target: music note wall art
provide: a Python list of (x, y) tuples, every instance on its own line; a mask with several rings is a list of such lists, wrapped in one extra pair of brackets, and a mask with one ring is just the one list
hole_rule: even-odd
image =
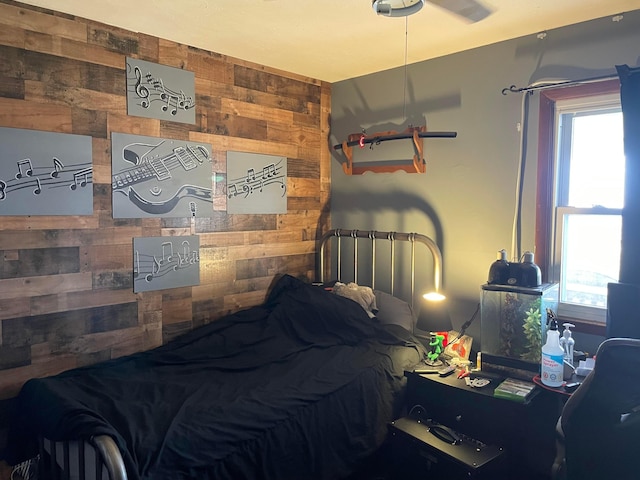
[(192, 124), (196, 124), (195, 109), (195, 74), (189, 71), (132, 58), (126, 57), (127, 106), (127, 114), (131, 115)]
[(93, 206), (92, 138), (88, 136), (3, 127), (0, 127), (0, 215), (93, 215)]
[(113, 132), (112, 137), (112, 197), (114, 218), (173, 217), (206, 217), (213, 215), (213, 191), (211, 145), (197, 142), (183, 141), (119, 133)]
[(287, 213), (287, 158), (269, 155), (227, 151), (227, 183), (226, 187), (227, 201), (227, 212), (235, 214), (254, 214)]
[(170, 236), (133, 238), (133, 277), (134, 293), (147, 291), (198, 285), (200, 281), (199, 270), (200, 259), (199, 246), (199, 236)]

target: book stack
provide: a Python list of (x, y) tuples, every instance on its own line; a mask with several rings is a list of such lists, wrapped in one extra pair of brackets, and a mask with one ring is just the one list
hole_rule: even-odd
[(535, 384), (517, 379), (507, 378), (497, 386), (494, 391), (494, 397), (503, 398), (523, 403), (529, 399), (535, 388)]

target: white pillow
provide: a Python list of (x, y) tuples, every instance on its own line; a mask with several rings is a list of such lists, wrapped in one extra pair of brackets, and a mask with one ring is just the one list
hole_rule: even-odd
[(332, 288), (333, 293), (351, 299), (357, 303), (366, 311), (370, 318), (374, 318), (377, 311), (376, 298), (371, 288), (366, 286), (360, 286), (353, 282), (346, 284), (337, 281)]

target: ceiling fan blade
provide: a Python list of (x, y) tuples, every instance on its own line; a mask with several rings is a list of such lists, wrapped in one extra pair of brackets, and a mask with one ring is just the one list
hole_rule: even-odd
[(430, 3), (436, 5), (453, 13), (467, 19), (472, 22), (477, 22), (489, 16), (493, 11), (483, 5), (479, 1), (473, 0), (426, 0)]

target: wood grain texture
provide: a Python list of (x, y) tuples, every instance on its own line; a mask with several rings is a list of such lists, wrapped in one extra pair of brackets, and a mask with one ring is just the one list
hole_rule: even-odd
[[(329, 224), (330, 154), (328, 143), (331, 86), (326, 83), (166, 40), (7, 0), (0, 0), (0, 126), (92, 136), (94, 211), (92, 216), (5, 216), (0, 219), (0, 400), (13, 398), (27, 379), (56, 373), (157, 346), (196, 327), (215, 321), (224, 315), (262, 302), (275, 276), (284, 272), (313, 281), (318, 237)], [(111, 134), (115, 132), (205, 142), (212, 146), (212, 185), (215, 203), (210, 216), (195, 219), (113, 219), (111, 208)], [(196, 125), (126, 115), (125, 57), (129, 56), (194, 72), (196, 88)], [(286, 214), (234, 215), (226, 214), (226, 157), (228, 150), (287, 157), (288, 169), (288, 209)], [(144, 236), (172, 236), (197, 234), (200, 238), (200, 286), (134, 294), (132, 290), (133, 238)]]

